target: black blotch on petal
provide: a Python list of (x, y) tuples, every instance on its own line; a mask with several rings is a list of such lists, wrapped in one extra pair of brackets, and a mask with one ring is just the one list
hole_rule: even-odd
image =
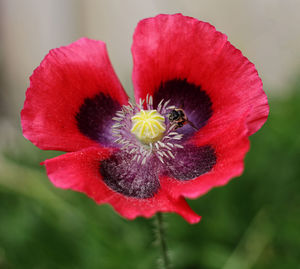
[(159, 191), (160, 185), (157, 174), (157, 169), (155, 169), (155, 161), (152, 162), (151, 160), (147, 161), (143, 166), (139, 165), (136, 161), (132, 161), (133, 156), (124, 152), (120, 152), (113, 155), (108, 159), (101, 162), (100, 167), (100, 172), (102, 176), (104, 182), (113, 190), (125, 196), (141, 199), (151, 198)]
[(120, 104), (109, 96), (102, 93), (99, 93), (93, 97), (84, 99), (83, 103), (80, 107), (78, 112), (75, 117), (79, 131), (86, 136), (93, 140), (105, 145), (111, 145), (113, 139), (111, 135), (111, 127), (113, 123), (112, 118), (115, 115), (116, 111), (121, 109)]
[(167, 162), (166, 171), (167, 175), (179, 180), (190, 180), (198, 177), (212, 170), (213, 166), (216, 164), (217, 158), (214, 150), (212, 146), (207, 145), (207, 146), (198, 147), (190, 145), (185, 145), (183, 149), (179, 149), (175, 154), (175, 158)]
[[(170, 105), (174, 105), (178, 108), (183, 109), (188, 118), (195, 126), (198, 130), (206, 124), (208, 120), (212, 115), (212, 104), (211, 100), (206, 91), (202, 89), (200, 85), (196, 85), (187, 81), (186, 79), (173, 79), (161, 83), (161, 84), (158, 88), (154, 93), (153, 97), (154, 105), (155, 109), (163, 98), (165, 101), (170, 100)], [(185, 134), (185, 139), (192, 135), (196, 131), (191, 125), (187, 124), (184, 127), (177, 129), (178, 132)]]

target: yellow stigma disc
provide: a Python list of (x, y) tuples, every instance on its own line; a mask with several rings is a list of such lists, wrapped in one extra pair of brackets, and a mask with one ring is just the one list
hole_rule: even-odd
[(131, 118), (132, 122), (132, 126), (131, 131), (142, 143), (147, 144), (155, 142), (161, 139), (166, 129), (164, 116), (160, 115), (156, 110), (142, 110), (136, 114), (132, 117)]

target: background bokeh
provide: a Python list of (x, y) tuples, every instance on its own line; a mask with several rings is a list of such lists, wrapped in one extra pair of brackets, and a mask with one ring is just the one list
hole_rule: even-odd
[(300, 105), (300, 0), (229, 0), (225, 1), (215, 0), (206, 1), (194, 0), (81, 0), (0, 0), (0, 269), (22, 268), (26, 269), (127, 268), (156, 268), (158, 250), (154, 245), (153, 220), (139, 218), (134, 221), (128, 221), (121, 218), (107, 205), (99, 206), (82, 194), (57, 189), (48, 181), (43, 167), (38, 165), (42, 160), (56, 156), (57, 152), (42, 152), (22, 137), (19, 117), (30, 75), (50, 49), (68, 44), (83, 36), (105, 41), (114, 67), (128, 93), (132, 96), (131, 70), (132, 64), (130, 49), (132, 36), (135, 26), (140, 19), (162, 13), (181, 13), (212, 23), (219, 30), (227, 34), (230, 41), (255, 63), (262, 79), (270, 102), (271, 112), (267, 124), (251, 138), (252, 147), (246, 158), (245, 173), (224, 187), (215, 189), (204, 196), (189, 202), (192, 208), (204, 217), (198, 225), (188, 225), (179, 215), (165, 214), (168, 242), (174, 269), (251, 269), (291, 269), (300, 268), (300, 126), (299, 121)]

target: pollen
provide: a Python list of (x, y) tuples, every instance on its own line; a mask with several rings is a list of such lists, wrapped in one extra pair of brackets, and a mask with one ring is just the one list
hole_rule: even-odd
[(158, 141), (162, 138), (165, 131), (166, 130), (165, 119), (162, 115), (157, 112), (157, 110), (139, 110), (141, 111), (135, 114), (135, 115), (131, 117), (132, 124), (131, 133), (133, 133), (141, 142), (145, 144), (149, 144)]

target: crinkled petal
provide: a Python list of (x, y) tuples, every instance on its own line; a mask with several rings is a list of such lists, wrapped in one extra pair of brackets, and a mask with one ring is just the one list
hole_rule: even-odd
[[(176, 198), (182, 196), (190, 198), (196, 198), (210, 190), (212, 188), (226, 184), (231, 178), (241, 175), (244, 168), (244, 158), (249, 148), (248, 130), (245, 121), (246, 114), (238, 122), (224, 127), (224, 130), (216, 132), (207, 125), (200, 130), (198, 135), (193, 137), (193, 138), (190, 142), (192, 146), (202, 149), (207, 147), (214, 150), (214, 155), (209, 155), (207, 150), (202, 159), (205, 164), (200, 164), (198, 168), (204, 167), (208, 164), (210, 165), (206, 172), (197, 177), (194, 177), (198, 171), (196, 166), (189, 172), (186, 173), (193, 176), (189, 178), (176, 178), (176, 173), (173, 175), (163, 176), (160, 178), (161, 188), (166, 189)], [(191, 160), (193, 163), (202, 161), (199, 160)], [(214, 156), (214, 164), (212, 165), (212, 156)], [(179, 175), (183, 175), (180, 172)]]
[(44, 161), (48, 176), (54, 185), (59, 188), (70, 189), (84, 193), (94, 200), (98, 203), (110, 203), (118, 213), (124, 217), (132, 220), (138, 216), (150, 217), (157, 212), (174, 212), (179, 214), (189, 222), (194, 223), (198, 222), (200, 218), (197, 214), (192, 211), (185, 200), (181, 197), (174, 198), (165, 191), (160, 188), (153, 197), (144, 199), (127, 196), (110, 188), (106, 183), (101, 173), (101, 164), (112, 157), (117, 151), (110, 149), (88, 148), (81, 151), (68, 153), (52, 159)]
[[(207, 124), (221, 116), (225, 124), (231, 121), (236, 122), (246, 111), (250, 113), (246, 119), (250, 135), (257, 131), (266, 120), (269, 110), (267, 99), (262, 87), (262, 83), (253, 64), (237, 49), (228, 42), (226, 35), (219, 32), (211, 25), (193, 18), (179, 14), (173, 15), (161, 15), (143, 20), (138, 25), (134, 34), (132, 50), (134, 64), (133, 79), (136, 100), (145, 98), (147, 94), (163, 96), (165, 94), (168, 99), (168, 93), (159, 94), (159, 90), (163, 89), (162, 85), (165, 85), (171, 81), (185, 81), (204, 91), (209, 97), (212, 104), (212, 114)], [(203, 107), (200, 101), (198, 108), (200, 111)], [(194, 112), (194, 114), (201, 117), (201, 112)], [(185, 95), (185, 87), (182, 87), (182, 94)], [(191, 93), (190, 103), (193, 102)]]
[(67, 46), (51, 50), (30, 78), (30, 86), (26, 93), (26, 98), (23, 109), (21, 113), (21, 119), (24, 136), (41, 149), (46, 149), (68, 151), (74, 151), (83, 148), (100, 144), (106, 146), (110, 146), (112, 138), (110, 128), (113, 123), (111, 119), (115, 113), (122, 105), (127, 103), (128, 98), (113, 69), (107, 54), (105, 43), (83, 38)]

